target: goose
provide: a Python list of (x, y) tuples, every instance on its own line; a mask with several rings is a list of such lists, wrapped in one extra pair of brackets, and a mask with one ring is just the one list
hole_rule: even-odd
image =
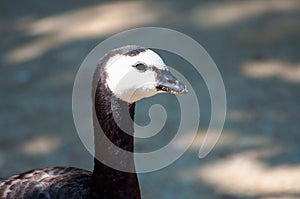
[[(158, 93), (184, 94), (187, 92), (187, 88), (184, 84), (177, 80), (169, 70), (160, 56), (150, 49), (134, 45), (128, 45), (110, 51), (102, 57), (98, 64), (94, 74), (92, 91), (94, 115), (95, 156), (103, 150), (99, 129), (97, 129), (95, 123), (99, 124), (105, 135), (113, 144), (122, 149), (130, 152), (134, 152), (133, 122), (135, 107), (135, 102), (144, 98), (152, 96)], [(96, 198), (107, 199), (140, 199), (141, 195), (137, 176), (136, 172), (125, 172), (109, 167), (94, 157), (94, 168), (92, 172), (72, 167), (50, 167), (33, 170), (1, 180), (0, 183), (0, 199), (33, 199), (37, 198), (50, 199), (92, 199)], [(117, 123), (112, 115), (112, 107), (117, 107), (115, 110), (121, 121), (121, 125), (124, 124), (129, 132), (124, 132), (124, 129)], [(129, 165), (134, 165), (134, 159), (133, 156), (127, 159)], [(125, 112), (129, 112), (130, 117), (122, 117)], [(113, 157), (116, 154), (107, 152)]]

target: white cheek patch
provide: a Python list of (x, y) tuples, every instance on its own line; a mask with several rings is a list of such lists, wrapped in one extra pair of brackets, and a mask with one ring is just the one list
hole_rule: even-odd
[(155, 71), (149, 70), (142, 72), (132, 66), (138, 62), (142, 62), (150, 66), (154, 66), (159, 69), (167, 69), (162, 59), (154, 52), (150, 50), (146, 50), (145, 52), (142, 52), (135, 56), (116, 55), (109, 60), (106, 65), (107, 78), (106, 82), (110, 90), (119, 98), (130, 103), (137, 101), (143, 98), (152, 96), (159, 93), (156, 88), (157, 81)]
[(121, 99), (130, 103), (134, 102), (146, 97), (149, 97), (156, 94), (157, 89), (155, 88), (157, 83), (156, 82), (156, 75), (154, 71), (150, 70), (143, 72), (139, 71), (130, 65), (124, 65), (120, 66), (116, 63), (111, 65), (111, 66), (107, 68), (107, 76), (108, 76), (106, 81), (109, 88), (117, 97)]
[(112, 91), (115, 95), (123, 100), (131, 103), (139, 100), (146, 97), (149, 97), (156, 94), (157, 89), (156, 88), (155, 73), (152, 71), (147, 71), (142, 73), (133, 68), (133, 70), (123, 76), (118, 82), (114, 82), (115, 84)]

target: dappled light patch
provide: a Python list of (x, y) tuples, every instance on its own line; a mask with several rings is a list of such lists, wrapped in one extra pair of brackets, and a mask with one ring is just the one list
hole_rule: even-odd
[(299, 188), (300, 180), (300, 166), (298, 165), (293, 166), (287, 165), (273, 167), (265, 164), (258, 159), (265, 155), (266, 157), (268, 153), (252, 151), (243, 153), (236, 154), (228, 158), (210, 163), (198, 170), (198, 178), (206, 182), (214, 187), (218, 190), (227, 193), (248, 196), (254, 195), (279, 194), (288, 194), (292, 193), (296, 194), (300, 194)]
[(259, 120), (263, 118), (266, 119), (279, 123), (285, 122), (289, 118), (286, 112), (282, 112), (273, 110), (265, 110), (263, 111), (259, 110), (252, 108), (254, 109), (244, 110), (229, 110), (227, 113), (227, 120), (234, 122), (239, 122), (243, 123), (248, 122), (255, 121)]
[[(132, 1), (130, 2), (118, 2), (106, 4), (101, 4), (80, 9), (40, 19), (34, 19), (26, 20), (26, 23), (16, 22), (17, 28), (22, 31), (27, 35), (36, 37), (38, 38), (14, 49), (6, 54), (5, 61), (9, 63), (18, 63), (28, 61), (36, 58), (46, 52), (52, 49), (67, 43), (84, 39), (99, 38), (113, 33), (119, 31), (133, 27), (145, 25), (155, 22), (159, 19), (162, 9), (167, 9), (162, 6), (155, 6), (155, 4), (150, 4), (146, 2), (138, 1)], [(127, 12), (131, 10), (134, 12)]]
[(260, 0), (254, 0), (250, 1), (230, 1), (232, 2), (225, 1), (222, 3), (211, 3), (197, 7), (192, 14), (191, 20), (197, 25), (202, 28), (215, 28), (222, 27), (230, 25), (234, 25), (235, 23), (239, 23), (248, 20), (253, 19), (262, 15), (274, 12), (283, 12), (300, 11), (300, 2), (296, 0)]
[(267, 60), (257, 60), (249, 61), (242, 65), (242, 74), (243, 74), (248, 77), (257, 78), (269, 78), (274, 77), (288, 82), (295, 83), (300, 83), (300, 63), (293, 64), (293, 63), (275, 59), (269, 59)]
[[(269, 145), (273, 142), (272, 141), (271, 139), (265, 136), (261, 135), (254, 135), (249, 134), (241, 136), (240, 134), (229, 132), (225, 130), (224, 129), (218, 141), (213, 150), (215, 151), (216, 150), (224, 148), (230, 148), (235, 145), (235, 148), (246, 147), (255, 147), (260, 146)], [(206, 135), (206, 131), (199, 131), (193, 143), (188, 150), (195, 151), (199, 150), (201, 146), (204, 142), (208, 142), (208, 146), (215, 142), (213, 142), (214, 138), (217, 136), (217, 132), (212, 132), (208, 135)], [(180, 147), (186, 146), (186, 142), (192, 138), (188, 137), (192, 135), (193, 134), (186, 133), (177, 140), (179, 141), (175, 143), (175, 146)]]
[(62, 142), (60, 138), (56, 136), (38, 136), (40, 137), (35, 137), (24, 142), (20, 147), (21, 152), (27, 155), (43, 155), (52, 153), (55, 151), (61, 146), (61, 142)]

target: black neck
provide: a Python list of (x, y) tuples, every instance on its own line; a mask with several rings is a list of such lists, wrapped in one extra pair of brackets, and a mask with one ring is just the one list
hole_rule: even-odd
[[(135, 104), (129, 104), (113, 96), (110, 90), (106, 88), (104, 82), (99, 81), (99, 82), (94, 90), (95, 95), (94, 106), (94, 113), (93, 117), (94, 121), (95, 147), (95, 152), (94, 165), (94, 169), (92, 177), (92, 182), (97, 190), (97, 194), (102, 198), (113, 198), (136, 199), (140, 199), (140, 193), (138, 181), (136, 173), (131, 173), (120, 171), (105, 165), (98, 159), (113, 159), (117, 160), (116, 164), (119, 164), (131, 170), (135, 171), (134, 160), (133, 153), (129, 155), (125, 156), (118, 150), (112, 150), (112, 146), (115, 145), (117, 149), (122, 149), (130, 152), (134, 151), (134, 141), (133, 134), (134, 130), (133, 126), (134, 112)], [(108, 143), (103, 140), (108, 139), (111, 141)]]

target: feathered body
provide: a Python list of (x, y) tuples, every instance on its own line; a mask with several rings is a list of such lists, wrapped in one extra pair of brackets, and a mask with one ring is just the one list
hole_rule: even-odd
[(102, 198), (97, 196), (97, 191), (94, 187), (90, 185), (90, 181), (92, 172), (70, 167), (49, 167), (47, 168), (39, 169), (31, 171), (18, 175), (13, 176), (0, 182), (0, 199), (16, 199), (20, 198), (29, 199), (58, 199), (75, 198), (79, 199), (94, 198)]

